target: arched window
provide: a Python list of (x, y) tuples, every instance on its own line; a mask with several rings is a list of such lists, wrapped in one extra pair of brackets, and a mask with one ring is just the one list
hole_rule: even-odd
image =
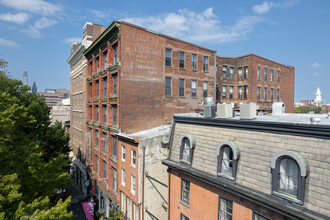
[(302, 155), (297, 152), (291, 151), (284, 151), (276, 154), (273, 158), (271, 163), (272, 181), (272, 190), (273, 194), (295, 202), (301, 204), (303, 203), (305, 188), (306, 177), (308, 176), (309, 170), (308, 162)]
[(234, 180), (236, 177), (237, 164), (239, 157), (240, 153), (239, 149), (235, 143), (228, 141), (224, 142), (223, 142), (219, 145), (218, 152), (218, 165), (217, 172), (219, 176), (225, 177)]
[(188, 164), (191, 165), (192, 159), (193, 150), (195, 147), (195, 140), (192, 135), (191, 135), (187, 134), (189, 135), (185, 135), (181, 138), (180, 155), (180, 162), (183, 162)]

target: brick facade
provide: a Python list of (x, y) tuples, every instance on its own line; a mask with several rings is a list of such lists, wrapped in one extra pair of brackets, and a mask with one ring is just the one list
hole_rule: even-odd
[[(294, 77), (295, 71), (294, 67), (286, 66), (264, 58), (253, 54), (233, 58), (221, 57), (217, 57), (218, 68), (217, 81), (218, 88), (217, 99), (220, 103), (231, 102), (237, 103), (248, 102), (256, 102), (259, 107), (259, 110), (271, 111), (273, 102), (278, 101), (284, 102), (286, 112), (290, 113), (294, 113)], [(224, 78), (223, 67), (227, 67), (227, 72)], [(231, 85), (233, 89), (232, 97), (230, 97), (230, 89)], [(230, 76), (230, 68), (233, 68), (233, 77)], [(223, 91), (223, 86), (226, 86), (226, 95)], [(260, 87), (259, 99), (257, 94)], [(247, 88), (247, 95), (245, 95), (245, 88)], [(267, 97), (265, 97), (265, 88), (267, 93)], [(241, 88), (241, 96), (240, 98), (239, 91)], [(245, 67), (247, 70), (247, 74), (245, 74)], [(265, 72), (267, 72), (267, 77), (265, 77)], [(238, 75), (241, 70), (241, 76)], [(278, 79), (277, 73), (280, 74)], [(260, 67), (260, 75), (258, 73)]]

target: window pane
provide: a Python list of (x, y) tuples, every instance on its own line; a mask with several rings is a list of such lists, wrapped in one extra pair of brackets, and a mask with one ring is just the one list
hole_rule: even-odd
[(223, 74), (222, 75), (223, 79), (226, 79), (227, 73), (227, 66), (223, 66)]
[(184, 68), (184, 63), (185, 53), (184, 52), (180, 52), (180, 57), (179, 66), (180, 68)]
[(222, 166), (221, 173), (223, 173), (232, 176), (233, 162), (233, 153), (230, 147), (227, 146), (223, 148), (222, 162)]
[(244, 67), (244, 79), (248, 79), (248, 67)]
[(233, 97), (233, 86), (230, 86), (229, 89), (229, 98), (232, 99)]
[(203, 69), (205, 72), (208, 71), (208, 57), (204, 56), (204, 64), (203, 62), (204, 66), (203, 64)]
[(289, 194), (296, 197), (298, 194), (298, 181), (299, 169), (296, 163), (296, 162), (291, 159), (282, 159), (280, 163), (280, 178), (279, 191), (282, 192)]
[(232, 201), (227, 200), (219, 197), (219, 218), (217, 219), (222, 220), (231, 220), (232, 218)]
[(166, 78), (165, 81), (165, 95), (167, 96), (171, 96), (171, 78)]
[(166, 65), (165, 63), (166, 66), (171, 66), (171, 49), (166, 49), (165, 61)]
[(240, 68), (242, 67), (238, 68), (238, 80), (242, 80), (242, 68)]
[(192, 85), (191, 84), (192, 91), (192, 97), (196, 97), (196, 80), (193, 80), (191, 81)]
[(226, 97), (227, 86), (225, 85), (223, 85), (222, 88), (222, 98), (225, 99), (226, 99), (227, 95)]
[(207, 95), (208, 91), (208, 87), (207, 89), (208, 86), (208, 83), (207, 82), (203, 82), (203, 97), (207, 97), (208, 93)]
[(260, 80), (260, 67), (258, 66), (257, 79)]
[(234, 70), (234, 68), (232, 67), (230, 67), (230, 80), (233, 80)]
[(264, 81), (267, 81), (267, 68), (265, 68), (264, 71)]
[(197, 68), (197, 55), (196, 54), (192, 54), (192, 70), (196, 70)]
[(111, 77), (113, 77), (113, 96), (117, 96), (117, 74), (115, 74)]
[(189, 203), (190, 197), (190, 182), (186, 181), (182, 179), (182, 182), (181, 187), (182, 187), (181, 192), (181, 200), (185, 202)]
[(180, 79), (179, 82), (179, 96), (184, 96), (184, 79)]

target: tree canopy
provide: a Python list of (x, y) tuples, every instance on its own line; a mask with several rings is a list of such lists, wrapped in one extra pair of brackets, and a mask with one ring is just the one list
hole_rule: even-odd
[[(67, 174), (69, 163), (68, 155), (69, 149), (68, 143), (69, 139), (68, 135), (64, 133), (61, 123), (56, 123), (50, 126), (50, 110), (46, 105), (43, 97), (29, 92), (31, 87), (23, 85), (21, 81), (9, 78), (4, 71), (0, 71), (0, 163), (1, 167), (0, 172), (0, 219), (65, 219), (73, 216), (65, 210), (70, 202), (70, 198), (64, 202), (60, 201), (55, 205), (50, 202), (49, 198), (55, 194), (53, 189), (64, 187), (72, 181)], [(3, 66), (3, 61), (0, 61), (0, 66)]]

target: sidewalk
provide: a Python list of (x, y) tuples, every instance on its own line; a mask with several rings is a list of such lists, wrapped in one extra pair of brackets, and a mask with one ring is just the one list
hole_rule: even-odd
[(80, 191), (80, 190), (76, 182), (75, 181), (72, 185), (66, 188), (66, 192), (71, 196), (71, 205), (68, 207), (68, 211), (73, 211), (74, 215), (75, 215), (78, 217), (74, 219), (77, 220), (86, 220), (86, 217), (83, 209), (81, 203), (89, 201)]

